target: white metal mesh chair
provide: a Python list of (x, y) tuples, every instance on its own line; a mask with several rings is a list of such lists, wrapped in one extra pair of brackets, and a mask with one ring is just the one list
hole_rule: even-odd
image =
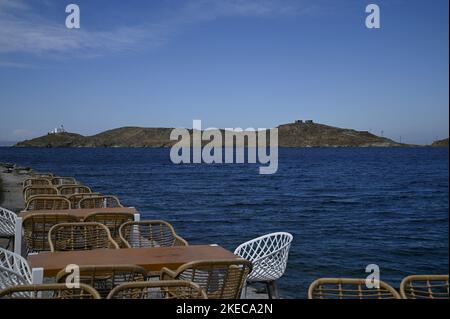
[(246, 242), (238, 246), (234, 252), (234, 254), (252, 262), (254, 268), (247, 278), (247, 282), (262, 282), (266, 284), (268, 293), (270, 299), (273, 295), (276, 299), (279, 297), (276, 285), (276, 280), (280, 278), (284, 273), (286, 268), (290, 246), (293, 239), (291, 234), (284, 232), (277, 232), (262, 236)]
[(15, 233), (15, 222), (17, 218), (17, 215), (13, 212), (4, 208), (0, 207), (0, 238), (4, 238), (8, 239), (8, 243), (6, 248), (9, 248), (11, 244), (13, 241)]
[(0, 299), (102, 299), (99, 294), (94, 288), (82, 283), (80, 283), (78, 287), (69, 288), (65, 283), (60, 283), (58, 284), (48, 284), (26, 285), (13, 286), (3, 290), (0, 290)]
[(26, 260), (21, 256), (15, 253), (0, 247), (0, 290), (16, 285), (31, 284), (32, 280), (31, 270)]

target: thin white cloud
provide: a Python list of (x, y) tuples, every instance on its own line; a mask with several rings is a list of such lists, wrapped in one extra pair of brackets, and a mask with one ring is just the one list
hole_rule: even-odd
[[(192, 24), (215, 20), (220, 18), (237, 16), (246, 17), (272, 17), (305, 14), (310, 8), (301, 1), (287, 0), (223, 0), (219, 1), (203, 0), (193, 0), (184, 2), (175, 6), (171, 14), (163, 20), (135, 26), (122, 26), (106, 31), (94, 31), (82, 27), (76, 30), (68, 30), (63, 23), (51, 21), (34, 13), (31, 7), (21, 0), (0, 0), (0, 54), (11, 53), (28, 53), (40, 55), (55, 54), (81, 55), (86, 56), (100, 56), (110, 52), (129, 50), (138, 50), (142, 48), (155, 47), (162, 45), (187, 24)], [(13, 63), (1, 62), (0, 65), (13, 67)]]
[(18, 138), (25, 138), (29, 137), (33, 135), (32, 132), (26, 129), (16, 129), (13, 131), (13, 135)]
[(268, 17), (291, 16), (307, 13), (312, 7), (311, 5), (307, 5), (305, 1), (291, 0), (224, 0), (220, 1), (202, 0), (188, 1), (186, 5), (181, 11), (183, 15), (193, 20), (212, 20), (224, 17), (242, 16), (243, 17)]
[(28, 5), (23, 2), (24, 1), (18, 0), (0, 0), (0, 10), (13, 9), (17, 9), (21, 10), (28, 9)]
[(16, 68), (23, 69), (36, 68), (33, 66), (28, 64), (15, 62), (9, 61), (0, 61), (0, 68)]
[(15, 0), (14, 5), (8, 0), (0, 0), (0, 53), (4, 53), (21, 52), (39, 54), (48, 53), (66, 53), (84, 51), (124, 50), (139, 42), (149, 35), (142, 28), (132, 27), (120, 27), (110, 31), (90, 31), (86, 29), (70, 30), (66, 28), (64, 23), (59, 23), (53, 22), (35, 14), (23, 3), (19, 0)]

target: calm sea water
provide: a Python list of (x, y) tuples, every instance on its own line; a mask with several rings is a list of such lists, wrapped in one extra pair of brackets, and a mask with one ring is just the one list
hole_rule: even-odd
[(449, 273), (449, 221), (448, 217), (449, 195), (448, 149), (421, 148), (393, 149), (280, 149), (279, 172), (270, 176), (259, 175), (256, 164), (209, 165), (201, 164), (175, 165), (170, 162), (168, 149), (30, 149), (0, 148), (0, 162), (11, 162), (64, 176), (73, 176), (98, 192), (117, 195), (125, 205), (137, 207), (145, 219), (163, 219), (172, 223), (177, 231), (192, 244), (218, 243), (231, 251), (242, 242), (264, 234), (276, 231), (287, 231), (294, 235), (286, 274), (279, 282), (282, 298), (302, 298), (306, 296), (308, 286), (315, 278), (328, 276), (365, 277), (365, 266), (372, 263), (378, 264), (381, 270), (381, 278), (397, 288), (402, 277), (412, 274), (435, 273)]

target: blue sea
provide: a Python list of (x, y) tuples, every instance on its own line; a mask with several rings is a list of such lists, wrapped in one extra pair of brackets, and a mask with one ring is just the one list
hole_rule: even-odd
[(258, 164), (228, 164), (218, 165), (196, 164), (172, 164), (169, 157), (169, 149), (87, 148), (61, 149), (0, 148), (0, 162), (14, 162), (21, 166), (28, 166), (41, 171), (49, 171), (62, 176), (73, 176), (97, 192), (117, 195), (125, 205), (137, 207), (144, 219), (163, 219), (172, 223), (178, 233), (192, 244), (205, 244), (216, 243), (232, 251), (242, 242), (270, 232), (285, 231), (292, 233), (294, 238), (285, 275), (278, 281), (282, 298), (305, 298), (310, 283), (318, 277), (366, 277), (365, 269), (368, 264), (377, 264), (381, 271), (381, 278), (397, 288), (403, 277), (412, 274), (449, 274), (449, 194), (448, 149), (434, 148), (342, 148), (280, 149), (278, 173), (271, 175), (258, 175)]

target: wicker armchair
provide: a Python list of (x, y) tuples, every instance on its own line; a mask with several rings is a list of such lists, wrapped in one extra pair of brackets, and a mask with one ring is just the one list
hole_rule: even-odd
[(8, 242), (6, 248), (10, 247), (15, 235), (15, 222), (17, 218), (17, 215), (13, 212), (9, 210), (2, 207), (0, 207), (0, 238), (3, 238), (8, 240)]
[(93, 288), (85, 284), (80, 284), (78, 288), (69, 288), (64, 284), (58, 284), (25, 285), (14, 286), (0, 291), (0, 299), (64, 299), (101, 299), (99, 293)]
[(28, 187), (24, 188), (23, 193), (24, 201), (26, 202), (33, 196), (45, 195), (43, 196), (51, 195), (58, 195), (58, 191), (55, 187), (49, 186), (26, 186)]
[(313, 282), (310, 286), (308, 292), (308, 299), (400, 299), (400, 296), (396, 290), (386, 283), (382, 281), (379, 281), (379, 288), (368, 288), (366, 285), (366, 279), (331, 278), (321, 278)]
[[(79, 276), (80, 282), (91, 286), (97, 290), (102, 298), (105, 298), (115, 287), (124, 283), (144, 281), (146, 280), (146, 270), (140, 266), (134, 265), (106, 265), (102, 266), (79, 266)], [(63, 268), (57, 275), (55, 280), (59, 283), (66, 283), (68, 278), (71, 273), (67, 273)]]
[(400, 292), (403, 299), (449, 299), (449, 275), (413, 275), (404, 278), (401, 283), (400, 288)]
[(30, 268), (26, 260), (21, 256), (15, 253), (0, 247), (0, 289), (4, 289), (14, 285), (31, 284), (32, 277)]
[(123, 213), (117, 212), (117, 213), (95, 212), (97, 213), (92, 213), (85, 217), (83, 221), (86, 222), (98, 222), (108, 227), (112, 237), (121, 247), (128, 247), (124, 241), (121, 238), (119, 234), (119, 229), (124, 223), (129, 222), (134, 220), (134, 213)]
[(68, 197), (67, 197), (71, 204), (71, 208), (74, 209), (80, 208), (79, 207), (79, 201), (84, 198), (89, 198), (103, 196), (101, 193), (77, 193), (79, 194), (68, 195)]
[(25, 217), (22, 224), (23, 228), (24, 238), (26, 242), (28, 252), (34, 252), (49, 251), (50, 247), (48, 239), (48, 233), (51, 227), (59, 223), (64, 223), (77, 222), (78, 220), (75, 216), (67, 214), (55, 213), (57, 214), (38, 213), (34, 213)]
[(118, 198), (114, 196), (94, 196), (96, 197), (84, 198), (79, 201), (79, 207), (82, 208), (106, 208), (123, 207), (120, 202)]
[(51, 179), (55, 176), (51, 173), (49, 172), (45, 172), (43, 173), (32, 173), (31, 176), (33, 178), (38, 178)]
[(60, 194), (65, 196), (69, 196), (75, 194), (80, 194), (91, 193), (91, 189), (87, 186), (79, 185), (60, 185), (62, 186), (57, 186), (59, 193)]
[(102, 224), (95, 222), (85, 223), (87, 222), (75, 222), (73, 223), (62, 223), (52, 226), (49, 231), (48, 236), (50, 249), (52, 252), (57, 251), (93, 250), (94, 249), (108, 248), (119, 249), (118, 244), (113, 239), (107, 227)]
[(80, 184), (72, 177), (53, 177), (51, 180), (51, 184), (54, 185), (69, 185)]
[(51, 182), (52, 181), (46, 178), (28, 178), (23, 181), (23, 188), (25, 188), (29, 186), (52, 186)]
[(160, 247), (183, 246), (187, 246), (188, 244), (186, 240), (176, 234), (172, 225), (165, 221), (157, 220), (152, 221), (128, 222), (122, 225), (119, 231), (121, 240), (128, 248), (147, 247)]
[(165, 267), (161, 269), (161, 280), (184, 280), (191, 281), (199, 285), (205, 292), (209, 299), (236, 299), (240, 298), (241, 292), (247, 276), (252, 268), (251, 262), (243, 259), (237, 259), (232, 261), (228, 260), (195, 261), (182, 265), (175, 271), (170, 270)]
[(27, 201), (25, 211), (35, 210), (33, 211), (42, 210), (57, 210), (70, 209), (71, 207), (69, 200), (63, 196), (55, 195), (52, 196), (48, 195), (47, 196), (43, 195), (37, 195), (33, 196)]
[(156, 281), (152, 281), (128, 283), (124, 283), (114, 288), (107, 297), (107, 299), (207, 299), (206, 293), (196, 284), (190, 281), (176, 280), (160, 280)]

